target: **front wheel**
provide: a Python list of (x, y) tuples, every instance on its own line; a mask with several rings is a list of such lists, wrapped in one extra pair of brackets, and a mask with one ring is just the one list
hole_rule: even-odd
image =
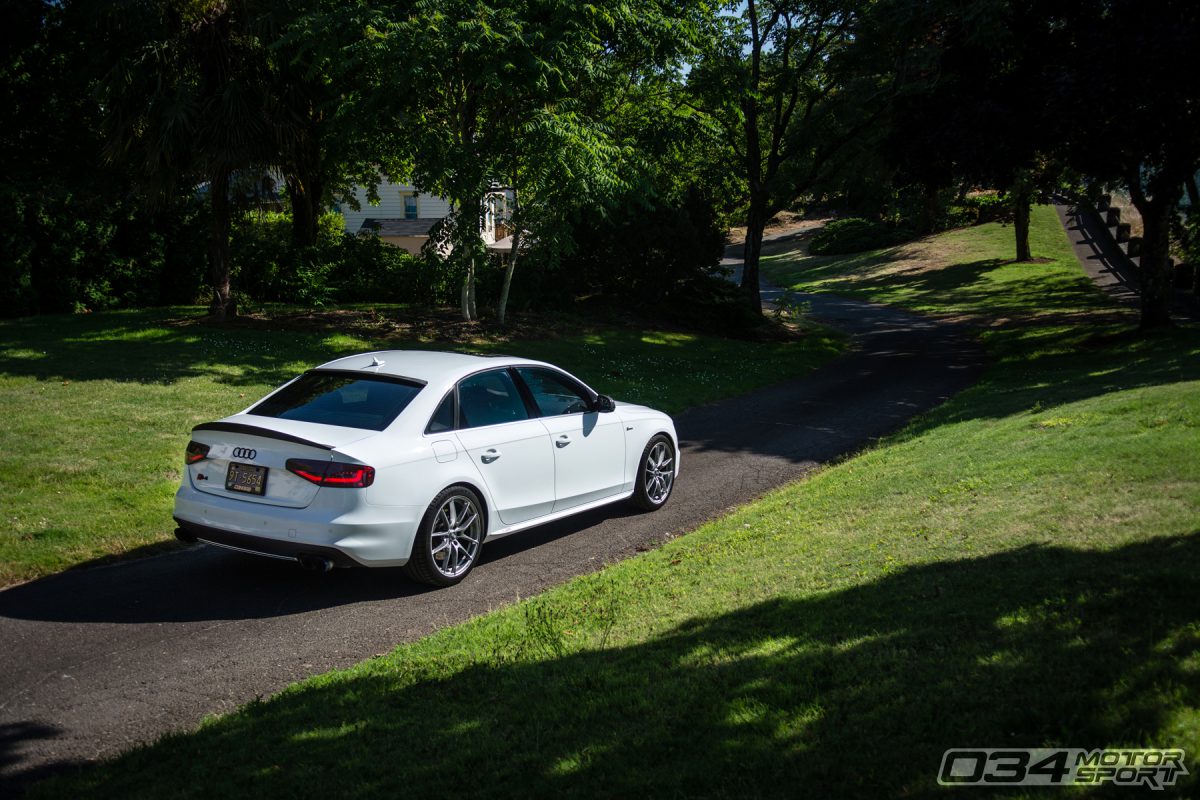
[(464, 486), (452, 486), (442, 491), (431, 503), (421, 521), (409, 560), (403, 569), (407, 576), (416, 581), (442, 587), (453, 585), (463, 580), (477, 562), (485, 533), (482, 501), (474, 491)]
[(650, 439), (644, 450), (640, 460), (633, 501), (640, 508), (647, 511), (654, 511), (663, 506), (672, 492), (675, 474), (675, 448), (670, 438), (663, 434), (658, 434)]

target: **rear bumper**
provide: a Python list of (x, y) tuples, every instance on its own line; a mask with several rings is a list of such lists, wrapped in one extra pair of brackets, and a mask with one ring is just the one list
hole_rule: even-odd
[(400, 566), (407, 563), (423, 509), (405, 506), (377, 508), (355, 501), (340, 490), (318, 493), (317, 499), (307, 508), (287, 508), (246, 502), (198, 492), (185, 481), (176, 494), (173, 517), (185, 534), (210, 543), (272, 557), (299, 560), (300, 556), (312, 555), (327, 558), (338, 566)]
[(179, 527), (187, 536), (203, 542), (217, 545), (252, 554), (287, 560), (299, 561), (308, 556), (328, 559), (336, 567), (353, 567), (361, 564), (337, 548), (271, 539), (223, 530), (175, 518)]

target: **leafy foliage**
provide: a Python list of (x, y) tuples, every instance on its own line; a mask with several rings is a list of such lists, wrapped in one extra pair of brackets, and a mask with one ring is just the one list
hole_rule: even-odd
[(860, 218), (846, 218), (829, 222), (813, 239), (808, 250), (815, 255), (826, 255), (855, 253), (894, 245), (912, 236), (911, 231)]
[(409, 173), (420, 190), (450, 198), (458, 213), (448, 222), (451, 271), (465, 277), (462, 294), (464, 317), (476, 317), (475, 273), (481, 266), (480, 213), (494, 181), (512, 188), (516, 201), (510, 223), (515, 235), (515, 259), (523, 254), (519, 239), (536, 240), (542, 249), (553, 249), (572, 212), (585, 204), (595, 211), (630, 189), (639, 173), (636, 155), (613, 122), (613, 112), (677, 64), (686, 32), (685, 7), (655, 2), (632, 6), (583, 5), (529, 0), (439, 0), (401, 9), (382, 9), (370, 25), (375, 34), (354, 48), (386, 82), (379, 95), (393, 101), (380, 112), (405, 124), (406, 142), (380, 158), (383, 169), (393, 176)]
[(764, 228), (770, 218), (793, 203), (797, 196), (817, 189), (837, 172), (839, 160), (851, 142), (868, 129), (883, 108), (880, 101), (886, 94), (873, 76), (845, 69), (866, 4), (851, 1), (751, 0), (744, 4), (720, 5), (708, 22), (707, 41), (688, 80), (696, 108), (711, 121), (731, 147), (747, 203), (747, 233), (741, 286), (750, 309), (761, 311), (758, 268)]
[(1009, 219), (1012, 213), (1011, 205), (1002, 194), (995, 193), (969, 195), (948, 205), (945, 217), (945, 227), (958, 227)]
[(0, 98), (6, 113), (0, 116), (0, 315), (17, 316), (25, 314), (194, 301), (203, 275), (203, 229), (208, 217), (193, 197), (184, 195), (149, 210), (138, 198), (132, 171), (103, 159), (100, 110), (92, 96), (96, 50), (77, 46), (96, 28), (91, 5), (23, 0), (8, 5), (7, 30), (11, 47), (0, 62)]
[(650, 203), (633, 193), (604, 216), (580, 214), (569, 222), (562, 235), (575, 245), (567, 254), (533, 245), (525, 262), (526, 268), (539, 274), (541, 280), (520, 284), (512, 300), (517, 307), (551, 307), (564, 298), (573, 298), (580, 303), (637, 311), (698, 330), (742, 334), (763, 322), (738, 301), (737, 287), (714, 273), (724, 247), (724, 234), (711, 203), (697, 189), (679, 200)]
[(418, 257), (383, 242), (374, 235), (352, 235), (344, 231), (341, 214), (326, 213), (319, 220), (318, 234), (313, 246), (295, 248), (292, 237), (292, 217), (285, 212), (248, 213), (234, 226), (232, 248), (235, 258), (235, 272), (240, 290), (247, 299), (257, 303), (279, 302), (319, 309), (337, 303), (367, 302), (382, 303), (415, 302), (430, 305), (445, 304), (452, 298), (450, 284), (439, 260), (434, 257)]

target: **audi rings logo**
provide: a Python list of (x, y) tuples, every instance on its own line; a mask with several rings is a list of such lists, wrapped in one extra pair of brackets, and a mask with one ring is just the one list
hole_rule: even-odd
[(249, 448), (238, 447), (233, 449), (232, 454), (234, 458), (251, 460), (255, 459), (257, 453), (255, 449)]

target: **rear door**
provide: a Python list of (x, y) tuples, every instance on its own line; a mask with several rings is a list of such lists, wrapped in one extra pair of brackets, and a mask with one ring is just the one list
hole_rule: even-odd
[(505, 367), (476, 374), (463, 379), (458, 386), (459, 415), (457, 436), (491, 493), (498, 515), (506, 525), (517, 524), (550, 513), (554, 505), (555, 469), (553, 447), (545, 427), (531, 415), (513, 378)]
[(516, 371), (528, 389), (554, 447), (555, 473), (555, 512), (614, 495), (620, 492), (625, 482), (625, 437), (622, 422), (616, 414), (594, 412), (592, 394), (581, 384), (561, 371), (540, 367), (518, 367)]

